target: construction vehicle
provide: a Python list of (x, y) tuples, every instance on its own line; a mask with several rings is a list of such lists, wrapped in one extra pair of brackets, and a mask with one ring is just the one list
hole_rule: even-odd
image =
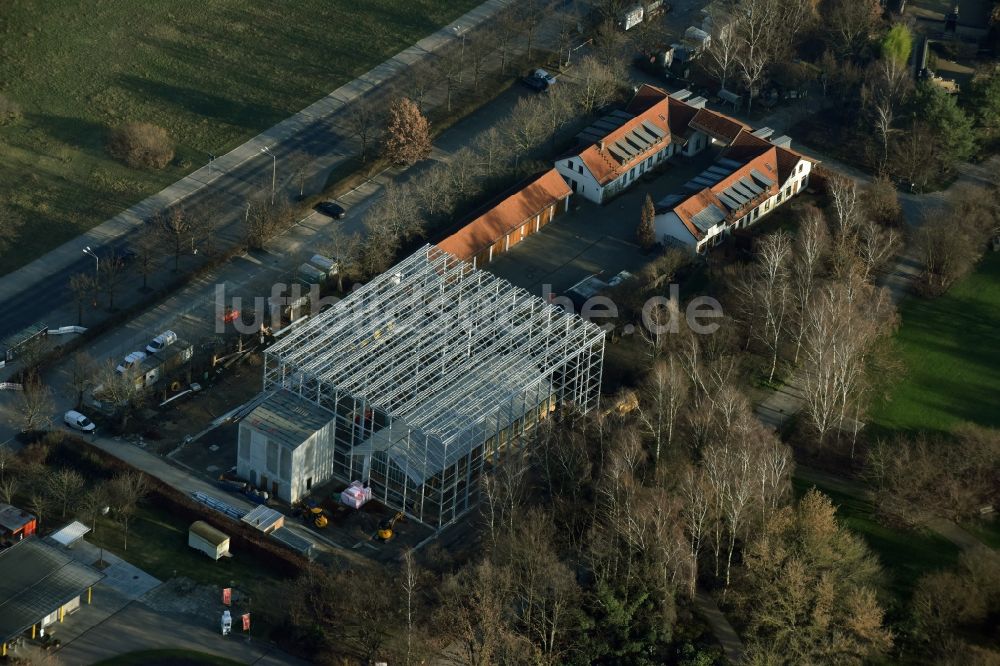
[(404, 518), (404, 514), (402, 512), (398, 512), (393, 516), (380, 521), (376, 535), (379, 541), (384, 542), (389, 542), (394, 538), (395, 534), (393, 529), (396, 523)]

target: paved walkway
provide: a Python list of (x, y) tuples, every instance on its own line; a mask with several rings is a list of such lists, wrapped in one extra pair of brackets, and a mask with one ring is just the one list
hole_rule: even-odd
[(714, 635), (722, 647), (729, 662), (735, 665), (742, 663), (744, 647), (739, 636), (710, 594), (704, 590), (700, 589), (695, 593), (694, 604), (697, 611), (709, 625)]
[[(509, 0), (487, 0), (455, 21), (397, 54), (294, 115), (259, 134), (228, 153), (86, 233), (66, 243), (18, 270), (0, 278), (0, 303), (18, 317), (44, 321), (54, 326), (71, 323), (76, 315), (66, 285), (71, 274), (93, 270), (93, 261), (81, 253), (84, 246), (99, 248), (120, 243), (146, 219), (179, 202), (205, 201), (206, 196), (213, 195), (210, 208), (215, 216), (231, 225), (238, 219), (248, 197), (258, 190), (256, 182), (265, 171), (270, 178), (271, 161), (260, 153), (264, 146), (276, 153), (279, 165), (307, 149), (311, 160), (303, 169), (303, 180), (309, 181), (309, 192), (321, 191), (327, 172), (354, 157), (359, 149), (355, 137), (341, 126), (345, 108), (361, 96), (393, 79), (397, 79), (415, 62), (429, 58), (435, 51), (491, 18)], [(15, 332), (28, 324), (8, 317), (8, 324), (0, 324), (0, 331)], [(56, 323), (50, 314), (64, 306), (67, 313)], [(225, 236), (225, 241), (238, 242), (241, 234)]]
[(219, 617), (203, 617), (157, 612), (135, 600), (55, 653), (53, 661), (68, 664), (90, 664), (130, 652), (150, 650), (181, 649), (208, 653), (247, 664), (272, 665), (282, 664), (301, 665), (307, 663), (280, 652), (270, 642), (248, 639), (238, 631), (224, 638), (218, 630)]

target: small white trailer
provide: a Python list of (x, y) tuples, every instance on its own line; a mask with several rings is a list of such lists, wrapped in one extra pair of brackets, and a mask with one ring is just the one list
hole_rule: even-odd
[(196, 521), (190, 526), (189, 531), (188, 545), (206, 554), (214, 560), (231, 556), (229, 551), (230, 543), (230, 537), (222, 532), (203, 521)]

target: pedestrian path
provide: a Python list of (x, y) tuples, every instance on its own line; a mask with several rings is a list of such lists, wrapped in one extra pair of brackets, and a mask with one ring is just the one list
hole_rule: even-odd
[(78, 237), (64, 244), (20, 269), (0, 278), (0, 301), (13, 297), (25, 290), (40, 285), (80, 260), (81, 248), (88, 246), (97, 247), (119, 238), (136, 229), (142, 222), (208, 186), (225, 174), (232, 172), (249, 159), (259, 157), (261, 148), (274, 146), (287, 141), (316, 121), (336, 117), (350, 103), (374, 88), (398, 76), (417, 61), (429, 58), (434, 52), (490, 18), (507, 4), (506, 0), (487, 0), (455, 21), (407, 48), (297, 113), (269, 128), (217, 159)]

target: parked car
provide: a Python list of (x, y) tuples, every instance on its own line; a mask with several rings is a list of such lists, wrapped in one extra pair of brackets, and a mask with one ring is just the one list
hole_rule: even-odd
[(146, 347), (146, 351), (151, 354), (157, 353), (168, 347), (177, 341), (177, 334), (170, 330), (167, 330), (155, 337)]
[(326, 215), (335, 219), (343, 219), (346, 215), (346, 209), (332, 200), (325, 200), (316, 205), (316, 210)]
[(123, 373), (134, 368), (144, 360), (147, 358), (147, 353), (140, 351), (130, 352), (125, 358), (123, 362), (116, 367), (116, 372)]
[(556, 78), (544, 69), (537, 69), (532, 72), (521, 79), (522, 84), (529, 88), (538, 92), (544, 91), (556, 83)]
[(74, 410), (69, 410), (64, 415), (64, 423), (71, 428), (85, 432), (92, 432), (96, 429), (96, 425), (87, 417), (83, 414)]

